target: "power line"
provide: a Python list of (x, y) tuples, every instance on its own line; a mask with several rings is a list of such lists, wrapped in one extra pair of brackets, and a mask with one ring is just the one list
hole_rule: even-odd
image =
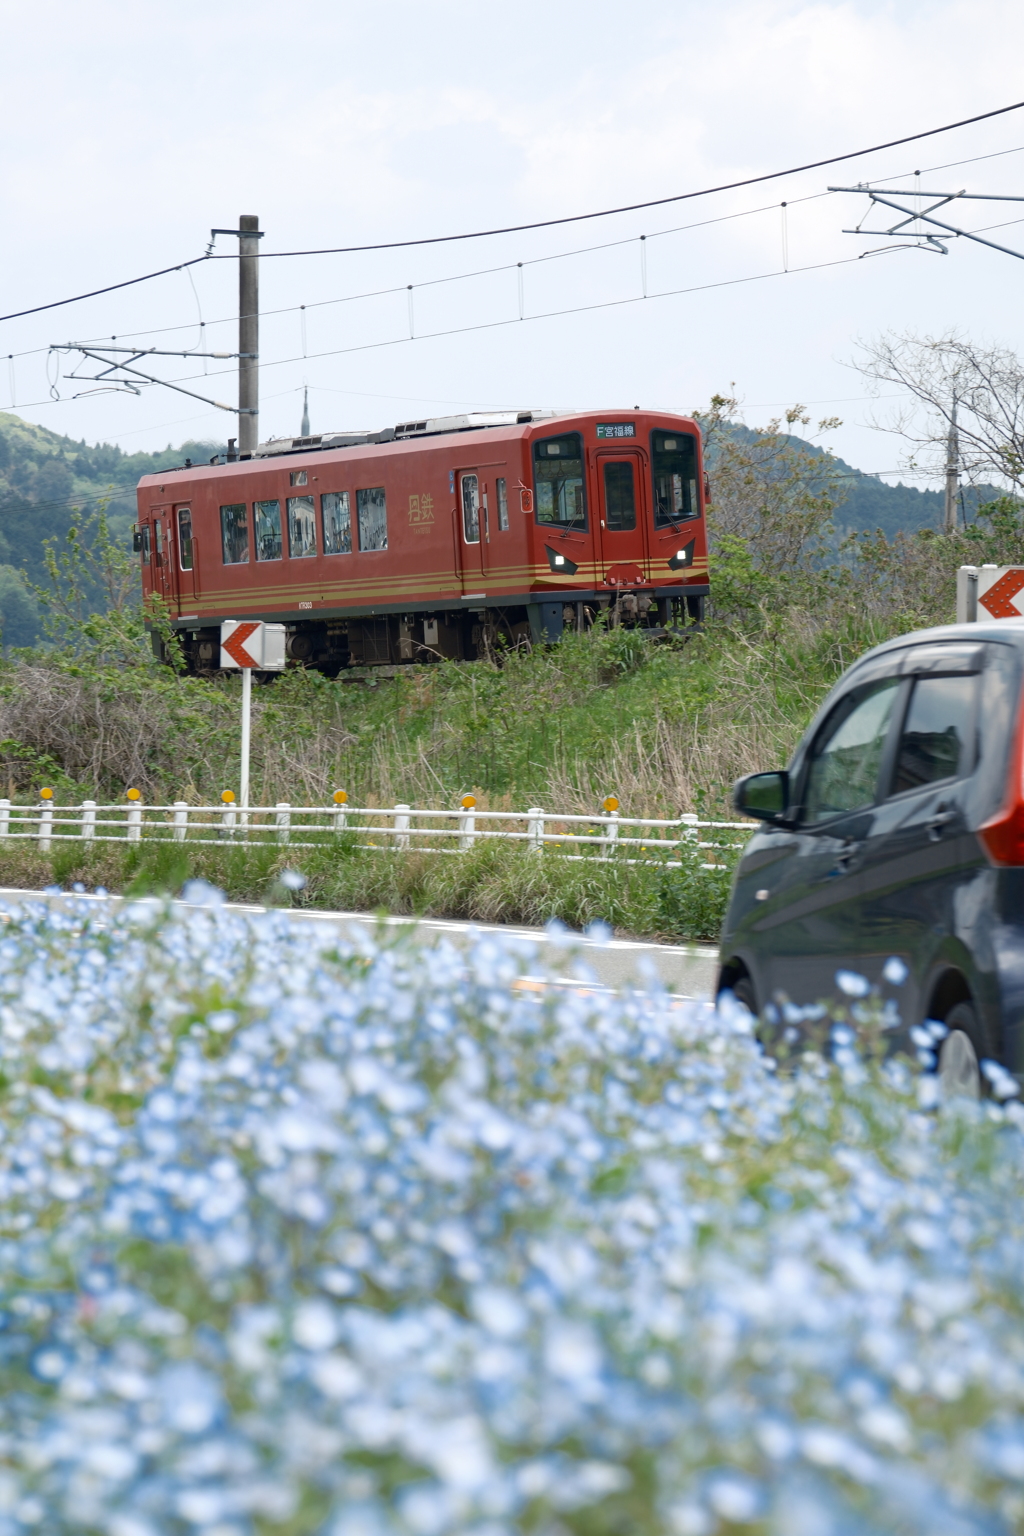
[[(409, 284), (403, 283), (389, 288), (263, 311), (263, 318), (273, 318), (307, 309), (314, 309), (407, 291)], [(772, 211), (780, 205), (774, 203), (688, 224), (655, 231), (642, 238), (653, 239)], [(902, 173), (890, 173), (879, 179), (889, 181), (985, 161), (1024, 151), (1023, 145), (1000, 151)], [(631, 236), (617, 240), (526, 259), (521, 265), (525, 267), (631, 244), (640, 237)], [(413, 286), (420, 288), (444, 284), (515, 269), (520, 263), (506, 263), (498, 266), (421, 281)], [(146, 329), (130, 333), (120, 333), (109, 340), (131, 340), (137, 337), (169, 334), (185, 329), (193, 329), (195, 321), (183, 324)], [(788, 207), (836, 195), (826, 191), (788, 200)], [(51, 347), (39, 347), (8, 355), (11, 360), (48, 353)], [(205, 322), (206, 327), (237, 323), (237, 314)], [(103, 345), (103, 338), (92, 338), (92, 344)], [(994, 225), (982, 228), (998, 228)]]
[[(261, 370), (275, 367), (403, 345), (411, 345), (422, 341), (511, 326), (570, 315), (574, 315), (702, 292), (857, 263), (862, 260), (862, 255), (766, 272), (642, 296), (638, 295), (528, 315), (421, 333), (416, 336), (402, 336), (387, 340), (328, 350), (322, 352), (261, 362)], [(184, 376), (176, 382), (186, 382), (197, 376)], [(895, 249), (913, 249), (908, 246)]]
[[(1006, 114), (1024, 107), (1021, 101), (958, 121), (875, 145), (782, 170), (694, 191), (593, 212), (457, 234), (355, 246), (298, 251), (260, 253), (260, 260), (331, 254), (351, 254), (441, 244), (522, 232), (608, 217), (737, 189), (836, 164), (934, 136)], [(231, 254), (196, 257), (150, 273), (71, 297), (0, 316), (1, 322), (66, 306), (189, 268), (208, 260), (238, 260), (238, 255)]]
[[(589, 213), (453, 235), (357, 246), (300, 251), (261, 253), (261, 259), (329, 254), (348, 254), (454, 242), (528, 231), (618, 215), (758, 184), (834, 164), (933, 136), (1016, 110), (1024, 107), (1024, 101), (934, 129), (925, 131), (860, 150), (811, 162), (785, 170), (768, 173), (700, 190)], [(233, 254), (219, 259), (237, 259)]]

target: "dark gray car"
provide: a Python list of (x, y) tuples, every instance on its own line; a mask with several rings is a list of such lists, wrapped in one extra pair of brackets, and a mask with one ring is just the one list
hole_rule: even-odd
[[(754, 774), (738, 782), (734, 793), (737, 810), (764, 823), (743, 851), (721, 940), (719, 990), (730, 988), (755, 1012), (779, 997), (803, 1004), (835, 996), (837, 969), (855, 971), (898, 999), (904, 1031), (928, 1018), (947, 1024), (940, 1067), (949, 1080), (977, 1085), (979, 1058), (991, 1058), (1024, 1075), (1024, 723), (1024, 620), (940, 627), (895, 639), (861, 657), (833, 689), (804, 737), (787, 772)], [(895, 992), (882, 972), (894, 956), (907, 967), (907, 980)]]

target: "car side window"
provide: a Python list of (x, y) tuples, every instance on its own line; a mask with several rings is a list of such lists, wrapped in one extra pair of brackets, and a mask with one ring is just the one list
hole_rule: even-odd
[(891, 793), (896, 794), (960, 776), (969, 766), (969, 734), (971, 730), (977, 675), (919, 677), (915, 682), (900, 737)]
[(803, 820), (805, 824), (819, 823), (837, 815), (865, 808), (875, 802), (882, 757), (891, 722), (900, 679), (888, 678), (852, 691), (841, 699), (827, 719), (812, 748), (805, 783)]

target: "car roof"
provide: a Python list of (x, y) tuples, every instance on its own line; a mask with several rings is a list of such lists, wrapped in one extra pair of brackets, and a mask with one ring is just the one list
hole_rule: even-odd
[(951, 624), (913, 631), (886, 641), (863, 654), (854, 665), (912, 645), (948, 641), (996, 641), (1024, 649), (1024, 617), (1017, 619), (990, 620)]

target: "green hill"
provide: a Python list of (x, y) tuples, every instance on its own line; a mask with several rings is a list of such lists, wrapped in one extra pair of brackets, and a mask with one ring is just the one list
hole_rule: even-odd
[(141, 475), (182, 464), (186, 457), (202, 463), (225, 447), (221, 443), (192, 441), (154, 453), (125, 454), (119, 447), (106, 444), (90, 446), (24, 421), (12, 413), (0, 413), (0, 621), (4, 645), (31, 645), (39, 636), (38, 610), (25, 581), (45, 584), (44, 541), (66, 533), (75, 506), (90, 511), (103, 499), (108, 499), (111, 528), (126, 539), (136, 514), (135, 487)]

